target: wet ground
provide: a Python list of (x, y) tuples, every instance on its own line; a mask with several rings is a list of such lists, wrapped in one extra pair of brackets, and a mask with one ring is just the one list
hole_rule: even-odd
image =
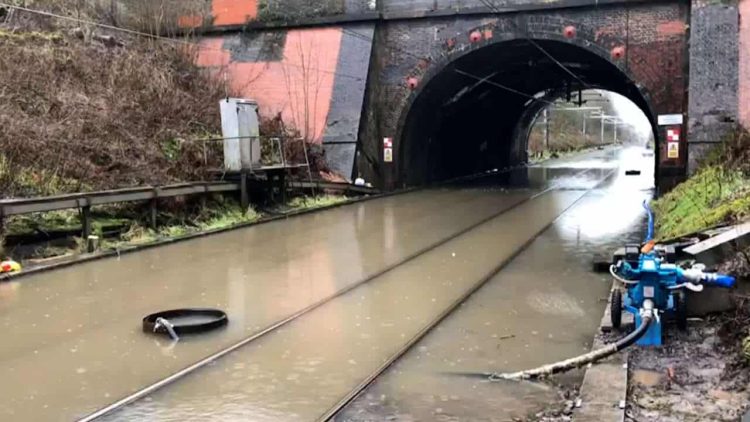
[[(625, 163), (651, 168), (639, 150), (605, 151), (550, 163), (515, 174), (384, 198), (105, 260), (31, 276), (0, 287), (0, 324), (7, 339), (0, 346), (0, 394), (3, 398), (1, 420), (70, 420), (87, 414), (164, 377), (348, 286), (373, 279), (276, 331), (111, 416), (110, 420), (310, 420), (318, 417), (387, 360), (442, 312), (486, 278), (490, 281), (356, 400), (342, 417), (355, 420), (464, 418), (502, 420), (537, 409), (557, 393), (543, 386), (489, 384), (449, 372), (521, 369), (587, 350), (605, 303), (607, 282), (589, 272), (591, 255), (603, 246), (618, 244), (640, 221), (640, 201), (651, 193), (649, 171), (639, 178), (624, 177)], [(211, 335), (184, 339), (176, 344), (141, 333), (140, 318), (154, 311), (185, 306), (212, 306), (228, 311), (230, 326)]]
[(656, 420), (667, 422), (697, 421), (740, 421), (744, 414), (750, 416), (750, 370), (741, 351), (741, 341), (747, 334), (747, 328), (750, 323), (750, 307), (744, 302), (737, 311), (692, 322), (687, 332), (679, 332), (674, 326), (665, 331), (665, 347), (649, 349), (633, 349), (630, 360), (630, 377), (629, 406), (626, 413), (628, 421), (633, 422)]

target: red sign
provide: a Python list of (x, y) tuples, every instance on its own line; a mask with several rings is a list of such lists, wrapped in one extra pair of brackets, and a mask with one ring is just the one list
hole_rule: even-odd
[(671, 129), (667, 129), (667, 141), (670, 142), (679, 142), (680, 140), (680, 128), (675, 128)]
[(391, 148), (393, 147), (393, 143), (392, 138), (384, 138), (384, 148)]

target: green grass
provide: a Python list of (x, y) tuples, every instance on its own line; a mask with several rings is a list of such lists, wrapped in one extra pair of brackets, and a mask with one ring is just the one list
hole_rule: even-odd
[(306, 197), (298, 197), (291, 200), (288, 204), (289, 207), (295, 210), (308, 209), (312, 209), (330, 206), (345, 202), (349, 199), (345, 196), (331, 195), (320, 195), (322, 196)]
[(206, 220), (199, 222), (199, 227), (203, 230), (214, 230), (234, 226), (239, 224), (253, 222), (259, 220), (262, 216), (251, 207), (244, 211), (238, 207), (229, 207), (214, 213), (214, 215)]
[[(7, 221), (6, 232), (7, 235), (23, 235), (32, 234), (38, 232), (53, 232), (81, 230), (82, 226), (78, 210), (61, 210), (47, 212), (22, 215), (9, 217)], [(125, 226), (129, 224), (131, 220), (107, 214), (95, 215), (92, 216), (92, 231), (96, 234), (101, 234), (103, 228)]]
[(720, 165), (712, 165), (703, 168), (695, 175), (652, 204), (656, 215), (656, 226), (657, 238), (661, 240), (674, 238), (710, 228), (726, 222), (744, 221), (750, 214), (750, 178), (739, 171), (725, 169)]
[[(92, 216), (92, 228), (95, 235), (102, 235), (103, 228), (124, 227), (123, 233), (117, 238), (100, 238), (100, 249), (105, 250), (116, 250), (184, 236), (197, 233), (227, 228), (260, 220), (264, 216), (251, 207), (244, 211), (235, 200), (220, 197), (211, 202), (209, 206), (188, 212), (178, 212), (174, 214), (166, 211), (158, 216), (163, 225), (156, 230), (150, 228), (142, 221), (143, 216), (131, 209), (114, 207), (103, 209)], [(38, 231), (81, 231), (80, 216), (78, 210), (64, 210), (43, 213), (15, 216), (8, 219), (7, 234), (32, 234)], [(297, 197), (288, 203), (288, 209), (295, 210), (312, 209), (335, 205), (348, 200), (346, 196), (323, 195), (314, 197)], [(84, 251), (86, 246), (84, 240), (76, 237), (78, 247), (66, 250), (59, 248), (39, 253), (40, 256), (51, 256)]]
[(220, 201), (201, 210), (198, 216), (188, 222), (181, 224), (175, 223), (163, 226), (156, 230), (145, 227), (139, 222), (131, 220), (130, 229), (122, 235), (119, 239), (113, 240), (105, 239), (102, 244), (102, 249), (109, 250), (119, 249), (130, 246), (135, 246), (163, 240), (177, 238), (196, 233), (226, 228), (259, 220), (263, 216), (251, 208), (244, 212), (234, 201)]

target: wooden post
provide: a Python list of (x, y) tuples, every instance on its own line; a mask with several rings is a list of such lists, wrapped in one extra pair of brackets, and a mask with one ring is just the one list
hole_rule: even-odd
[(88, 253), (94, 253), (95, 251), (99, 249), (99, 242), (100, 240), (98, 236), (94, 236), (92, 235), (86, 239), (87, 243), (86, 244), (86, 248)]
[(249, 205), (248, 185), (247, 180), (247, 174), (243, 170), (241, 173), (241, 187), (240, 185), (241, 193), (241, 205), (243, 212), (248, 209)]
[(91, 223), (91, 205), (86, 205), (81, 208), (82, 214), (82, 239), (88, 239), (91, 234), (92, 230)]
[(284, 204), (286, 203), (286, 179), (285, 170), (281, 170), (279, 174), (279, 186), (281, 199), (281, 203)]
[[(3, 213), (1, 207), (0, 209), (0, 254), (2, 254), (4, 250), (4, 237), (5, 229), (4, 225), (5, 223)], [(4, 257), (0, 256), (0, 260)]]
[(158, 200), (157, 198), (153, 198), (150, 202), (149, 211), (149, 222), (150, 228), (154, 229), (155, 231), (157, 228), (158, 204)]

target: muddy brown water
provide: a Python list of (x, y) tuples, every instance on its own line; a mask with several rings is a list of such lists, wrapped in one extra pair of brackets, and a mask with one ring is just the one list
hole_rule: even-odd
[[(639, 241), (643, 220), (641, 202), (651, 197), (651, 192), (641, 188), (649, 186), (648, 179), (626, 178), (620, 173), (600, 188), (591, 192), (563, 215), (507, 266), (394, 365), (340, 415), (337, 421), (412, 420), (437, 420), (508, 421), (540, 411), (545, 405), (559, 402), (557, 389), (541, 383), (496, 382), (489, 383), (477, 378), (457, 375), (462, 373), (507, 372), (531, 368), (575, 356), (589, 350), (604, 309), (611, 282), (610, 277), (590, 272), (592, 255), (605, 250), (611, 250), (628, 241)], [(582, 372), (573, 372), (555, 377), (555, 381), (568, 386), (580, 383)]]
[[(409, 262), (175, 384), (111, 416), (112, 420), (294, 420), (307, 420), (322, 411), (430, 319), (497, 262), (512, 255), (524, 243), (583, 195), (581, 188), (602, 177), (603, 170), (580, 177), (564, 163), (558, 168), (530, 169), (525, 189), (507, 191), (494, 185), (453, 186), (384, 198), (296, 218), (262, 225), (27, 277), (0, 287), (0, 323), (4, 338), (0, 348), (1, 420), (71, 420), (94, 411), (235, 342), (292, 313), (503, 210), (509, 211), (496, 219)], [(228, 311), (230, 326), (209, 335), (194, 337), (175, 343), (141, 333), (140, 320), (147, 313), (180, 307), (217, 307)], [(552, 183), (562, 188), (521, 203)], [(606, 156), (599, 163), (612, 163)]]

